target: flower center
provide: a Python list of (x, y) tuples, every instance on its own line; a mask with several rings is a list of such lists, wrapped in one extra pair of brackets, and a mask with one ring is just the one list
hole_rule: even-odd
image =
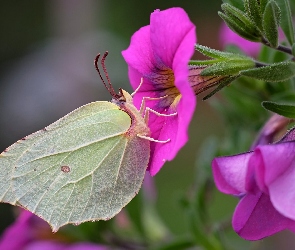
[(148, 76), (148, 79), (153, 83), (155, 90), (156, 94), (158, 97), (162, 97), (167, 96), (167, 97), (161, 99), (157, 102), (158, 108), (168, 109), (166, 108), (168, 108), (174, 112), (176, 111), (176, 107), (178, 103), (181, 98), (181, 95), (178, 89), (176, 88), (175, 83), (175, 79), (173, 70), (169, 68), (165, 68), (163, 69), (159, 69), (154, 73)]
[[(174, 73), (172, 69), (166, 67), (162, 67), (161, 69), (157, 68), (153, 73), (146, 77), (153, 83), (153, 90), (156, 94), (157, 97), (162, 97), (167, 96), (164, 98), (162, 98), (157, 101), (157, 108), (161, 108), (165, 110), (169, 109), (171, 112), (175, 112), (178, 104), (181, 98), (181, 94), (175, 85), (175, 78)], [(196, 95), (218, 84), (225, 76), (201, 76), (201, 72), (207, 67), (205, 66), (191, 66), (190, 64), (189, 69), (188, 82), (193, 89)]]

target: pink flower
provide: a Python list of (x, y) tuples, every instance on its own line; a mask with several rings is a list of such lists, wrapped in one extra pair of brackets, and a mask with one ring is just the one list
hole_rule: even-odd
[(219, 36), (222, 47), (224, 48), (228, 45), (234, 45), (238, 47), (248, 55), (254, 57), (258, 55), (261, 47), (260, 43), (256, 42), (252, 42), (245, 39), (241, 37), (233, 31), (223, 22), (220, 28)]
[(134, 89), (138, 87), (142, 77), (144, 79), (143, 84), (134, 98), (134, 103), (137, 108), (140, 107), (143, 97), (162, 97), (167, 95), (167, 98), (146, 101), (146, 105), (156, 111), (163, 114), (172, 114), (177, 112), (177, 116), (163, 117), (150, 113), (149, 125), (151, 132), (151, 137), (158, 140), (165, 140), (170, 139), (169, 143), (163, 143), (151, 142), (151, 156), (149, 164), (149, 170), (151, 175), (155, 175), (161, 168), (166, 160), (172, 160), (188, 140), (187, 132), (196, 104), (196, 98), (188, 80), (189, 71), (188, 66), (189, 61), (194, 52), (194, 47), (196, 40), (195, 27), (183, 9), (179, 8), (171, 8), (163, 11), (156, 10), (151, 14), (150, 21), (150, 25), (141, 28), (132, 36), (130, 45), (128, 49), (122, 52), (124, 58), (128, 65), (128, 71), (131, 84)]
[(212, 163), (214, 179), (218, 189), (222, 192), (240, 197), (240, 201), (234, 213), (232, 222), (234, 230), (242, 237), (249, 240), (257, 240), (271, 235), (285, 229), (295, 232), (295, 153), (295, 129), (293, 129), (279, 142), (274, 144), (262, 145), (255, 147), (254, 151), (232, 156), (215, 158)]
[(27, 250), (39, 250), (37, 249), (48, 250), (52, 249), (59, 250), (76, 250), (80, 249), (87, 250), (107, 250), (108, 248), (104, 246), (91, 243), (87, 242), (82, 242), (70, 244), (64, 243), (57, 241), (64, 238), (57, 234), (53, 234), (48, 224), (38, 217), (31, 213), (27, 211), (23, 210), (20, 215), (17, 219), (10, 227), (6, 229), (0, 240), (0, 249), (18, 250), (20, 249)]

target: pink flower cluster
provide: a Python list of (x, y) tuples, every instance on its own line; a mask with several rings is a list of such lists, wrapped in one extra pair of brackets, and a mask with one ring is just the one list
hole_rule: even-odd
[(295, 181), (295, 129), (292, 129), (282, 140), (275, 144), (261, 145), (257, 146), (253, 151), (233, 156), (221, 157), (215, 158), (212, 163), (214, 178), (217, 187), (221, 192), (239, 197), (240, 199), (233, 216), (232, 224), (235, 231), (242, 237), (249, 240), (257, 240), (271, 235), (285, 229), (295, 232), (295, 191), (294, 187)]

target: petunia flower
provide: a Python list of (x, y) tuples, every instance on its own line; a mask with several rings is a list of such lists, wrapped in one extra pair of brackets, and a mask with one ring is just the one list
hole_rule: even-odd
[(56, 234), (53, 235), (51, 230), (47, 223), (35, 215), (27, 211), (23, 210), (20, 214), (16, 221), (9, 227), (5, 231), (0, 239), (0, 249), (19, 250), (19, 249), (26, 250), (36, 250), (40, 249), (45, 250), (49, 249), (62, 250), (76, 250), (80, 249), (87, 250), (107, 250), (108, 248), (104, 246), (91, 243), (87, 242), (83, 242), (68, 244), (59, 240), (64, 239)]
[(134, 104), (138, 109), (141, 105), (143, 97), (159, 98), (156, 100), (146, 100), (146, 106), (162, 114), (172, 115), (164, 117), (150, 112), (149, 123), (152, 138), (164, 141), (170, 138), (170, 142), (165, 143), (151, 142), (151, 155), (148, 169), (152, 176), (156, 174), (167, 160), (172, 160), (180, 149), (184, 146), (188, 139), (188, 127), (193, 115), (196, 104), (196, 98), (188, 80), (189, 70), (188, 64), (190, 59), (194, 52), (194, 46), (196, 42), (196, 38), (195, 27), (184, 10), (180, 8), (171, 8), (163, 11), (155, 10), (150, 17), (150, 25), (141, 28), (132, 36), (130, 45), (127, 50), (122, 52), (124, 58), (128, 65), (128, 73), (131, 84), (134, 89), (138, 87), (142, 77), (144, 82), (134, 97)]
[(232, 221), (234, 230), (243, 238), (249, 240), (257, 240), (266, 237), (283, 230), (288, 229), (295, 232), (295, 140), (295, 127), (281, 140), (275, 144), (261, 145), (256, 146), (253, 151), (237, 155), (224, 157), (218, 157), (213, 160), (212, 164), (215, 183), (217, 187), (221, 192), (239, 197), (240, 201), (235, 210)]

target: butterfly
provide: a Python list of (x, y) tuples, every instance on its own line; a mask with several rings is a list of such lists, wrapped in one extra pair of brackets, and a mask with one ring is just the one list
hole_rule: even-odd
[(4, 150), (0, 156), (1, 173), (0, 178), (0, 201), (21, 207), (35, 214), (49, 223), (54, 233), (62, 226), (68, 224), (79, 224), (87, 221), (108, 220), (117, 214), (138, 193), (143, 181), (150, 157), (150, 142), (169, 143), (169, 138), (165, 141), (159, 141), (150, 137), (151, 132), (148, 126), (148, 115), (150, 111), (159, 115), (168, 116), (157, 112), (145, 107), (144, 100), (139, 111), (132, 103), (132, 97), (140, 87), (142, 82), (134, 93), (130, 94), (123, 89), (119, 89), (119, 93), (115, 93), (106, 71), (105, 62), (108, 52), (106, 52), (101, 60), (101, 64), (107, 80), (107, 85), (98, 68), (99, 54), (95, 60), (95, 66), (102, 81), (112, 97), (111, 102), (103, 101), (93, 102), (80, 107), (48, 126), (34, 133), (23, 138)]

